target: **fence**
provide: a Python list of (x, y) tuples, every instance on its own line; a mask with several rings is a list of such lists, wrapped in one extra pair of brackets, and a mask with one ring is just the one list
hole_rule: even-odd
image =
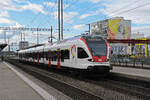
[(133, 58), (132, 56), (128, 55), (111, 55), (110, 58), (110, 62), (112, 66), (117, 66), (128, 67), (132, 67), (143, 68), (150, 69), (150, 58), (143, 57), (139, 57)]

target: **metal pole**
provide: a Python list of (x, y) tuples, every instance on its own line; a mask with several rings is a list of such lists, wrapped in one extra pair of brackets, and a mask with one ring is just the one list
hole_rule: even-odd
[(10, 52), (10, 48), (9, 39), (8, 37), (8, 52)]
[(25, 31), (24, 33), (24, 42), (25, 40)]
[(21, 33), (21, 43), (22, 41), (22, 31)]
[(58, 39), (60, 42), (60, 0), (58, 0)]
[(89, 25), (89, 35), (90, 33), (90, 29), (91, 31), (90, 23)]
[(63, 0), (61, 0), (61, 38), (63, 41)]
[(4, 31), (4, 41), (6, 44), (6, 31)]
[(90, 24), (85, 24), (89, 26), (88, 28), (89, 28), (87, 32), (90, 34)]
[(37, 44), (39, 44), (39, 38), (38, 27), (37, 30)]
[(53, 42), (52, 37), (53, 39), (52, 35), (52, 31), (53, 33), (52, 25), (51, 28), (51, 44)]

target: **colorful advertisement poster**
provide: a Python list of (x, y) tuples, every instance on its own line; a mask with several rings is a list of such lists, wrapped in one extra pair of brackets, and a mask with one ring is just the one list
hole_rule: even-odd
[(108, 22), (108, 38), (111, 39), (129, 39), (131, 34), (131, 21), (129, 20), (125, 20), (121, 18), (119, 19), (120, 18), (116, 19), (109, 19)]

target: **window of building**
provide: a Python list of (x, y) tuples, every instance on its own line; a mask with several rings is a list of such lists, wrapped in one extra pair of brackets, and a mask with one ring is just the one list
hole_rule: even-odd
[(83, 48), (79, 47), (78, 48), (78, 58), (82, 58), (80, 59), (85, 58), (89, 57), (85, 50)]

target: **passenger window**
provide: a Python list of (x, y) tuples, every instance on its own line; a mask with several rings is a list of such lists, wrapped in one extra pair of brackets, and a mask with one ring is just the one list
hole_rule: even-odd
[(67, 50), (61, 50), (61, 60), (63, 63), (64, 59), (69, 59), (70, 54), (69, 56), (69, 50), (65, 49)]
[(83, 48), (79, 47), (78, 48), (78, 58), (85, 58), (89, 57), (85, 50)]

